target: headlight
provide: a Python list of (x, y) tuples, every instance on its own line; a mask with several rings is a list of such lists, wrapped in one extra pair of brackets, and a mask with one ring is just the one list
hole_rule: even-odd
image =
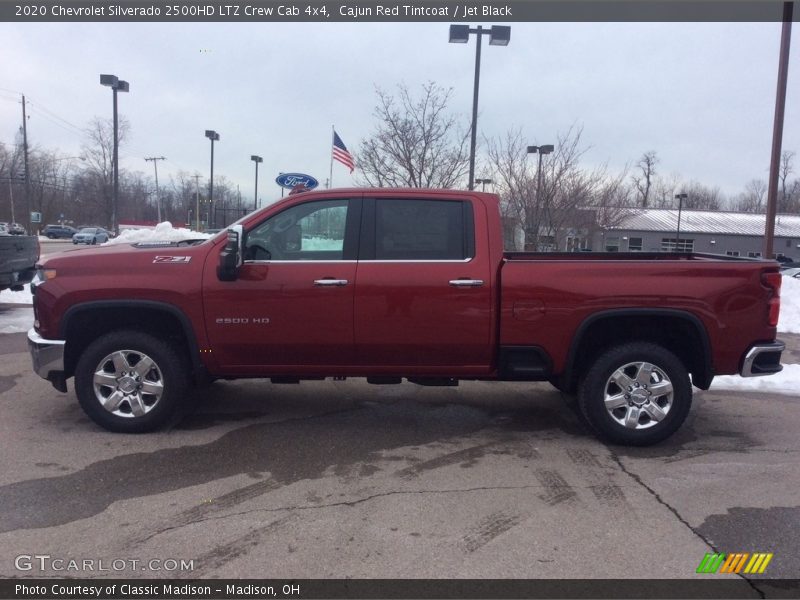
[(47, 281), (56, 277), (56, 269), (46, 269), (40, 266), (37, 266), (35, 273), (30, 285), (31, 291), (35, 296), (37, 287)]

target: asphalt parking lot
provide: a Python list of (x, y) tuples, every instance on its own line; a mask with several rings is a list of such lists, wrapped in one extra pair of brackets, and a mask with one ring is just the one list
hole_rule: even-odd
[[(257, 381), (218, 382), (196, 394), (193, 406), (171, 430), (147, 435), (118, 435), (99, 430), (80, 410), (72, 390), (62, 395), (32, 373), (24, 333), (0, 336), (0, 577), (72, 576), (214, 578), (264, 577), (319, 578), (650, 578), (729, 577), (740, 582), (743, 595), (779, 595), (787, 591), (766, 578), (800, 578), (800, 399), (752, 392), (698, 392), (687, 425), (663, 445), (642, 449), (605, 446), (586, 430), (563, 396), (546, 384), (468, 383), (456, 388), (425, 388), (414, 385), (372, 386), (359, 379), (280, 385)], [(696, 575), (699, 562), (710, 552), (770, 552), (775, 554), (764, 576)], [(111, 572), (64, 572), (40, 563), (20, 571), (19, 555), (49, 555), (54, 558), (125, 560), (125, 568)], [(153, 560), (193, 561), (190, 569), (165, 571), (147, 563)], [(781, 335), (789, 343), (786, 361), (800, 363), (800, 336)]]

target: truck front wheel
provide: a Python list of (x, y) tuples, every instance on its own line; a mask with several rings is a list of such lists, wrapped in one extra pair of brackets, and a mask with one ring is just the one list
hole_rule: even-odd
[(93, 341), (81, 355), (75, 370), (75, 386), (80, 405), (90, 418), (105, 429), (116, 432), (136, 433), (151, 431), (162, 426), (170, 420), (188, 387), (188, 377), (184, 363), (172, 345), (146, 333), (128, 330), (108, 333)]
[(676, 431), (687, 417), (691, 404), (692, 394), (691, 385), (686, 367), (673, 353), (654, 343), (634, 342), (612, 348), (603, 353), (593, 362), (580, 381), (578, 391), (578, 402), (581, 412), (592, 427), (603, 437), (613, 442), (625, 445), (646, 446), (662, 441)]

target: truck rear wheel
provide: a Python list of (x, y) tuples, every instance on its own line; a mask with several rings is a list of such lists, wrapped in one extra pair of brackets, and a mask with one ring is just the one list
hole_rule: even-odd
[(657, 443), (672, 435), (684, 422), (691, 407), (692, 391), (687, 369), (673, 353), (656, 344), (641, 342), (633, 342), (609, 349), (594, 361), (580, 381), (578, 391), (578, 404), (581, 412), (593, 429), (603, 437), (615, 443), (626, 445), (645, 446)]
[(90, 344), (80, 357), (75, 370), (75, 386), (80, 405), (90, 418), (105, 429), (116, 432), (134, 433), (151, 431), (164, 425), (170, 420), (188, 387), (187, 371), (183, 361), (172, 345), (146, 333), (129, 330), (120, 330), (103, 335)]

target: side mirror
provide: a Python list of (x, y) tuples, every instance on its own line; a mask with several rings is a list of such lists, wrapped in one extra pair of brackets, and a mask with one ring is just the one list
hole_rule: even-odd
[(219, 281), (233, 281), (237, 280), (239, 268), (242, 263), (242, 257), (243, 229), (241, 225), (233, 225), (228, 230), (228, 236), (226, 245), (220, 254), (220, 260), (217, 272)]

